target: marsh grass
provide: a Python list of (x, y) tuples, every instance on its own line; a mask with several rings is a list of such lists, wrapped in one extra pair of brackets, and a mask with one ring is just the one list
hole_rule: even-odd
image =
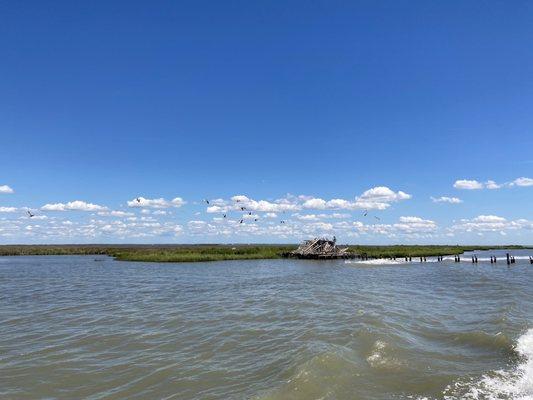
[[(206, 244), (202, 245), (0, 245), (0, 256), (43, 255), (107, 255), (123, 261), (162, 262), (191, 262), (258, 259), (270, 259), (281, 258), (283, 254), (295, 249), (297, 245), (227, 245)], [(357, 246), (349, 246), (350, 251), (359, 254), (374, 258), (435, 256), (461, 254), (466, 251), (476, 250), (533, 248), (521, 246), (458, 246), (420, 245), (410, 246), (404, 245), (382, 246)]]

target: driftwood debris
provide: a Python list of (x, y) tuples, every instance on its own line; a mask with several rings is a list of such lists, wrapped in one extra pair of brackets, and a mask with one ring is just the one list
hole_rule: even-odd
[(316, 238), (302, 242), (296, 250), (285, 254), (286, 257), (306, 259), (342, 259), (355, 258), (356, 254), (348, 252), (348, 248), (341, 248), (336, 245), (336, 238), (334, 237), (332, 241), (326, 238)]

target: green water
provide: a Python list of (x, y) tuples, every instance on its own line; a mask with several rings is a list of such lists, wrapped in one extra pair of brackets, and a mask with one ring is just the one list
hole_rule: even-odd
[[(533, 329), (533, 267), (526, 258), (533, 253), (513, 250), (518, 262), (509, 268), (503, 261), (502, 252), (478, 252), (479, 264), (452, 261), (419, 263), (347, 263), (340, 261), (265, 260), (184, 264), (123, 263), (101, 256), (0, 257), (0, 399), (406, 399), (533, 399)], [(491, 266), (488, 255), (499, 255), (499, 263)]]

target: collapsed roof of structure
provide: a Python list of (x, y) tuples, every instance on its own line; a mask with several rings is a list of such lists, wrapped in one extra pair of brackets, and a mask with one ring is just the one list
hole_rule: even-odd
[(350, 253), (347, 248), (341, 248), (336, 245), (336, 239), (334, 236), (333, 240), (326, 238), (316, 238), (304, 241), (300, 245), (296, 250), (286, 254), (289, 257), (299, 258), (322, 259), (351, 258), (355, 257), (355, 253)]

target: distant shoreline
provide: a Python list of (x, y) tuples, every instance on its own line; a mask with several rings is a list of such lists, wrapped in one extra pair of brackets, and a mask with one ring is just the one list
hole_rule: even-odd
[[(107, 255), (121, 261), (156, 262), (198, 262), (232, 260), (274, 259), (282, 258), (282, 254), (295, 249), (298, 245), (237, 244), (233, 245), (221, 244), (177, 245), (86, 245), (0, 245), (0, 256), (51, 255)], [(358, 245), (348, 245), (350, 252), (373, 258), (408, 257), (422, 257), (441, 256), (461, 254), (466, 251), (508, 249), (533, 249), (533, 246), (510, 245), (504, 246), (475, 246), (421, 245), (392, 245), (388, 246)]]

